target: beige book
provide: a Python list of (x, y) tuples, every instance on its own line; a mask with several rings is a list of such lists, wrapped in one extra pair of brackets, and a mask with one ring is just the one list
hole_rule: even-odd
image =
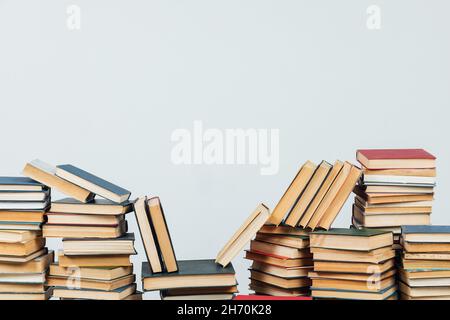
[(78, 200), (83, 202), (87, 202), (93, 199), (95, 195), (89, 191), (72, 183), (57, 176), (56, 175), (56, 167), (37, 159), (27, 164), (23, 170), (23, 174), (28, 177), (33, 179), (45, 185), (58, 190), (65, 194), (70, 196)]
[(304, 191), (299, 198), (291, 211), (285, 220), (285, 224), (293, 227), (297, 226), (298, 223), (305, 213), (306, 210), (322, 185), (324, 181), (329, 173), (332, 167), (332, 165), (325, 161), (322, 161), (315, 171)]
[(242, 251), (245, 246), (254, 236), (261, 227), (266, 223), (270, 216), (270, 211), (264, 204), (260, 204), (246, 220), (234, 234), (231, 238), (226, 244), (219, 252), (216, 258), (216, 262), (224, 267), (228, 265), (231, 261), (238, 253)]
[(352, 168), (352, 166), (349, 162), (345, 162), (337, 177), (336, 177), (317, 208), (313, 214), (309, 222), (308, 223), (307, 227), (313, 230), (317, 227), (322, 218), (325, 214), (331, 204), (341, 188), (344, 184)]
[(300, 169), (294, 179), (289, 186), (281, 198), (277, 205), (273, 211), (271, 216), (269, 222), (273, 224), (278, 225), (282, 222), (285, 216), (290, 212), (298, 198), (302, 193), (312, 176), (316, 168), (316, 165), (310, 161), (307, 161)]

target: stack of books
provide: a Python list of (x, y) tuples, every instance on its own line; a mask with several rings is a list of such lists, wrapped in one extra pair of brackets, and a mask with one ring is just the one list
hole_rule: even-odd
[(395, 252), (393, 248), (393, 232), (386, 231), (363, 229), (331, 229), (327, 231), (315, 231), (310, 234), (310, 245), (314, 263), (314, 271), (309, 275), (312, 280), (311, 292), (314, 299), (348, 299), (371, 300), (397, 300), (397, 289), (395, 276), (396, 272), (395, 263)]
[(308, 160), (300, 169), (273, 211), (269, 222), (275, 225), (279, 225), (282, 222), (289, 226), (307, 228), (313, 230), (317, 228), (328, 230), (339, 213), (355, 186), (361, 175), (361, 170), (348, 162), (337, 161), (332, 165), (324, 161), (317, 165)]
[[(130, 192), (90, 173), (71, 165), (62, 165), (54, 167), (36, 159), (25, 166), (24, 173), (29, 176), (70, 196), (71, 197), (52, 202), (50, 210), (47, 214), (47, 221), (43, 228), (43, 236), (47, 238), (63, 238), (63, 248), (57, 253), (58, 263), (51, 265), (48, 280), (48, 285), (53, 286), (53, 296), (62, 299), (92, 299), (107, 300), (140, 299), (141, 295), (136, 292), (135, 277), (130, 259), (131, 255), (136, 254), (134, 247), (134, 234), (127, 234), (126, 214), (133, 211), (133, 202), (129, 201)], [(97, 195), (104, 199), (96, 199)]]
[(312, 257), (309, 248), (309, 236), (306, 230), (285, 225), (277, 226), (266, 224), (257, 233), (255, 239), (251, 241), (250, 248), (246, 252), (245, 258), (251, 261), (249, 290), (253, 290), (255, 295), (263, 295), (292, 297), (305, 296), (309, 295), (311, 282), (307, 274), (312, 271), (313, 267)]
[(376, 149), (372, 150), (357, 150), (357, 160), (362, 164), (363, 176), (354, 191), (356, 195), (353, 210), (353, 225), (357, 227), (374, 228), (380, 228), (394, 232), (396, 250), (401, 248), (399, 243), (400, 235), (400, 225), (430, 225), (430, 215), (432, 211), (432, 204), (436, 180), (435, 157), (423, 149)]
[(45, 240), (42, 236), (41, 227), (43, 223), (45, 213), (50, 204), (50, 190), (45, 186), (31, 179), (23, 177), (0, 177), (0, 300), (46, 300), (50, 298), (51, 291), (46, 284), (46, 277), (48, 266), (53, 260), (53, 252), (48, 252), (45, 246)]
[(169, 230), (159, 197), (141, 197), (136, 201), (135, 212), (148, 261), (142, 263), (142, 276), (143, 290), (147, 292), (154, 291), (159, 291), (162, 300), (220, 300), (231, 299), (237, 290), (237, 285), (234, 268), (230, 265), (224, 268), (211, 260), (185, 260), (177, 261)]
[(410, 300), (450, 300), (450, 226), (406, 226), (402, 227), (401, 241), (404, 248), (399, 274), (400, 281), (399, 288), (401, 295), (401, 299)]

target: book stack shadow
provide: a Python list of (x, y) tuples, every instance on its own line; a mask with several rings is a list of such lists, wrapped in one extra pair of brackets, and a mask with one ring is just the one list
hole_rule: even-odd
[(360, 228), (373, 228), (392, 231), (394, 235), (394, 247), (399, 255), (401, 254), (400, 235), (402, 225), (429, 225), (431, 222), (430, 218), (436, 181), (435, 157), (423, 149), (375, 149), (371, 150), (357, 150), (357, 160), (362, 164), (363, 175), (354, 191), (356, 195), (353, 207), (353, 226)]
[(142, 274), (143, 290), (147, 292), (152, 291), (159, 291), (162, 300), (230, 300), (237, 291), (237, 285), (234, 268), (230, 263), (225, 266), (218, 265), (213, 259), (189, 260), (177, 260), (162, 206), (159, 197), (140, 197), (135, 204), (135, 211), (142, 238), (148, 261), (142, 263)]
[(425, 226), (402, 226), (401, 242), (404, 248), (403, 254), (399, 268), (399, 288), (402, 300), (450, 300), (450, 226), (439, 226), (435, 225), (431, 226), (423, 225)]
[(49, 264), (53, 261), (54, 254), (45, 248), (46, 243), (41, 230), (45, 215), (50, 203), (50, 189), (36, 181), (23, 177), (0, 177), (0, 300), (48, 300), (51, 295), (51, 290), (46, 284), (46, 277)]
[(47, 215), (47, 221), (43, 227), (43, 237), (48, 238), (62, 238), (62, 249), (57, 252), (57, 262), (50, 265), (47, 283), (53, 287), (53, 296), (62, 299), (129, 300), (141, 299), (141, 294), (136, 291), (135, 277), (130, 256), (136, 254), (134, 246), (134, 234), (127, 232), (126, 214), (133, 211), (133, 202), (129, 200), (130, 192), (90, 173), (71, 165), (62, 165), (55, 167), (38, 160), (36, 160), (26, 165), (23, 173), (70, 196), (53, 202)]
[(314, 299), (346, 299), (369, 300), (396, 300), (397, 296), (395, 256), (395, 252), (393, 248), (393, 234), (389, 231), (362, 229), (345, 229), (333, 228), (327, 231), (315, 231), (310, 234), (310, 243), (314, 264), (314, 271), (309, 274), (312, 280), (311, 294)]

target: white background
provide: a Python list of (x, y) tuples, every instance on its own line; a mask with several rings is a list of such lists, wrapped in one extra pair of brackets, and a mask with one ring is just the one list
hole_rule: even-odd
[[(0, 0), (0, 97), (1, 175), (18, 175), (27, 161), (37, 158), (55, 164), (72, 163), (131, 190), (134, 198), (141, 195), (159, 195), (163, 203), (178, 259), (212, 258), (259, 202), (263, 202), (273, 208), (301, 164), (307, 160), (353, 160), (356, 148), (424, 147), (438, 157), (438, 185), (432, 221), (436, 224), (450, 224), (450, 206), (446, 196), (450, 193), (449, 151), (450, 63), (450, 3), (444, 0), (344, 1), (192, 0), (188, 1), (48, 0)], [(202, 120), (207, 128), (280, 128), (280, 170), (278, 175), (261, 176), (256, 166), (176, 166), (170, 161), (171, 133), (178, 128), (192, 129), (194, 120)], [(70, 31), (66, 25), (66, 7), (72, 3), (81, 7), (81, 30)], [(366, 8), (373, 3), (381, 7), (381, 30), (368, 30)], [(234, 261), (241, 292), (247, 292), (248, 263), (238, 256)], [(350, 226), (350, 199), (336, 221), (335, 226)], [(139, 237), (136, 244), (139, 255), (134, 258), (138, 278), (144, 253)], [(137, 231), (134, 215), (129, 215), (130, 231)], [(49, 246), (56, 249), (60, 242), (51, 240)]]

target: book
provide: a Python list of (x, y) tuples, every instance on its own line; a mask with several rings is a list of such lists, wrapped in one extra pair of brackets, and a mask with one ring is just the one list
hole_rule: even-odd
[(51, 264), (49, 268), (49, 275), (59, 277), (71, 277), (75, 276), (84, 279), (88, 279), (109, 281), (120, 278), (124, 277), (133, 273), (133, 267), (131, 266), (92, 267), (79, 267), (75, 268), (71, 267), (63, 267), (58, 264)]
[(344, 290), (366, 292), (380, 292), (392, 287), (396, 285), (396, 280), (393, 276), (382, 280), (374, 278), (372, 281), (358, 281), (352, 280), (334, 279), (312, 278), (312, 286), (315, 290), (322, 289), (327, 289)]
[(53, 290), (53, 296), (58, 298), (81, 299), (107, 300), (121, 300), (125, 299), (131, 295), (135, 294), (136, 290), (136, 284), (132, 284), (112, 291), (97, 290), (91, 289), (70, 289), (63, 287), (55, 287)]
[(46, 200), (49, 196), (49, 190), (47, 189), (42, 190), (44, 191), (1, 191), (0, 194), (0, 201), (17, 202), (30, 202), (34, 201), (39, 202), (46, 201)]
[(410, 207), (394, 206), (386, 205), (388, 206), (365, 206), (361, 205), (359, 201), (355, 201), (355, 206), (364, 213), (364, 215), (390, 214), (403, 214), (426, 213), (432, 213), (432, 206), (414, 206)]
[[(251, 278), (251, 281), (249, 285), (249, 289), (254, 290), (256, 295), (273, 296), (272, 298), (282, 298), (301, 297), (305, 296), (309, 294), (309, 287), (291, 288), (283, 288), (263, 282)], [(312, 299), (309, 296), (308, 299)]]
[(167, 273), (152, 273), (148, 262), (143, 262), (142, 267), (143, 287), (145, 291), (150, 291), (166, 289), (181, 288), (215, 287), (227, 287), (236, 285), (235, 272), (232, 264), (228, 264), (225, 268), (215, 263), (214, 259), (209, 259), (205, 260), (184, 260), (178, 261), (179, 270), (177, 272)]
[(159, 250), (160, 250), (164, 268), (168, 272), (174, 272), (178, 270), (177, 262), (172, 242), (166, 221), (163, 209), (161, 205), (159, 197), (152, 197), (147, 202), (149, 216), (152, 222)]
[(309, 249), (305, 248), (304, 249), (300, 249), (278, 245), (260, 241), (252, 240), (250, 244), (250, 251), (260, 253), (264, 253), (272, 255), (277, 257), (291, 259), (296, 259), (310, 257)]
[(13, 243), (9, 243), (0, 246), (0, 255), (19, 256), (25, 256), (37, 251), (45, 246), (45, 239), (41, 237), (33, 239), (22, 242)]
[(258, 232), (262, 234), (286, 235), (307, 236), (309, 235), (309, 231), (304, 229), (296, 228), (281, 224), (278, 226), (267, 224), (265, 224)]
[(127, 224), (126, 220), (122, 220), (120, 224), (113, 226), (104, 226), (100, 225), (96, 226), (90, 225), (89, 226), (83, 225), (61, 225), (45, 224), (42, 229), (43, 231), (43, 236), (47, 238), (78, 238), (82, 237), (99, 238), (117, 238), (121, 236), (127, 232)]
[[(32, 222), (40, 223), (44, 222), (45, 218), (45, 212), (43, 211), (11, 211), (5, 210), (7, 211), (0, 211), (0, 222), (25, 222), (34, 223)], [(1, 230), (0, 233), (2, 232)]]
[(46, 271), (51, 263), (54, 261), (54, 252), (50, 250), (47, 254), (45, 249), (40, 251), (38, 256), (28, 261), (11, 261), (13, 262), (5, 261), (0, 261), (0, 273), (6, 274), (7, 273), (42, 273)]
[(151, 223), (151, 219), (148, 212), (147, 201), (147, 197), (141, 197), (135, 202), (134, 209), (137, 221), (148, 262), (149, 262), (151, 269), (153, 273), (158, 273), (163, 271), (163, 267), (156, 240), (154, 231)]
[(51, 212), (58, 213), (82, 214), (103, 215), (122, 215), (133, 211), (133, 201), (128, 201), (118, 204), (106, 199), (95, 199), (88, 203), (84, 203), (73, 198), (66, 198), (52, 202), (51, 207)]
[(45, 215), (47, 216), (47, 221), (49, 224), (68, 225), (95, 225), (112, 226), (116, 226), (126, 219), (124, 215), (103, 215), (79, 214), (61, 213), (49, 212)]
[(26, 202), (20, 201), (4, 201), (0, 202), (0, 210), (13, 210), (17, 211), (21, 210), (40, 211), (44, 211), (50, 206), (50, 202), (47, 200), (43, 200), (45, 201), (30, 201)]
[(53, 289), (49, 288), (44, 292), (24, 293), (11, 293), (9, 292), (5, 293), (1, 293), (0, 291), (0, 300), (49, 300), (52, 295), (52, 293)]
[(56, 168), (56, 175), (85, 189), (104, 198), (112, 201), (118, 203), (122, 203), (126, 201), (130, 198), (131, 192), (114, 184), (96, 176), (88, 172), (69, 164), (59, 165)]
[(0, 230), (5, 231), (20, 231), (24, 230), (31, 231), (39, 231), (41, 230), (42, 222), (32, 222), (12, 221), (0, 221)]
[(300, 288), (305, 287), (309, 287), (311, 284), (311, 280), (307, 277), (284, 278), (276, 276), (266, 273), (251, 269), (250, 270), (250, 279), (270, 284), (271, 285), (279, 287), (286, 289)]
[(448, 260), (414, 260), (402, 258), (402, 265), (404, 269), (411, 270), (420, 270), (431, 269), (435, 270), (450, 269), (450, 261)]
[(47, 186), (58, 190), (65, 194), (83, 202), (87, 202), (93, 199), (95, 195), (87, 190), (79, 186), (57, 176), (56, 173), (56, 167), (37, 159), (26, 164), (24, 168), (22, 173), (26, 176), (38, 181)]
[(88, 289), (99, 290), (112, 291), (133, 284), (135, 280), (135, 274), (131, 274), (116, 279), (110, 280), (86, 279), (79, 277), (73, 275), (68, 277), (60, 276), (55, 276), (51, 275), (47, 277), (47, 282), (49, 286), (60, 287), (72, 287), (76, 282), (76, 289)]
[(348, 177), (353, 166), (349, 162), (345, 162), (342, 167), (338, 174), (331, 184), (327, 191), (322, 200), (312, 215), (310, 220), (307, 225), (307, 227), (312, 229), (312, 230), (316, 229), (316, 228), (330, 206), (339, 192), (339, 191), (344, 184), (347, 178)]
[(298, 267), (294, 267), (286, 268), (263, 263), (257, 261), (253, 261), (251, 268), (251, 270), (259, 271), (260, 272), (279, 277), (289, 279), (287, 278), (292, 278), (307, 277), (309, 272), (312, 271), (313, 267), (312, 265), (308, 266)]
[(255, 240), (274, 244), (301, 249), (307, 248), (309, 244), (309, 238), (305, 236), (275, 235), (269, 235), (261, 233), (258, 232), (255, 238)]
[(402, 236), (405, 241), (410, 242), (416, 242), (439, 243), (450, 243), (450, 226), (432, 225), (406, 225), (402, 227)]
[(421, 168), (417, 169), (413, 168), (386, 169), (369, 169), (363, 166), (362, 167), (363, 173), (369, 175), (377, 175), (400, 176), (409, 176), (432, 177), (436, 177), (436, 168), (431, 168), (425, 169)]
[(450, 296), (450, 286), (440, 287), (442, 286), (422, 287), (411, 287), (406, 284), (402, 282), (399, 282), (399, 289), (402, 293), (407, 295), (411, 297), (435, 297)]
[(64, 254), (69, 256), (72, 255), (132, 255), (136, 254), (134, 243), (135, 240), (134, 233), (128, 233), (118, 238), (108, 238), (104, 239), (94, 238), (67, 238), (62, 240)]
[(323, 271), (315, 272), (317, 271), (311, 272), (307, 275), (312, 279), (327, 279), (344, 280), (365, 282), (367, 283), (379, 281), (394, 277), (396, 274), (396, 268), (392, 268), (379, 274), (373, 273), (375, 274), (367, 273), (347, 273), (327, 272)]
[(19, 230), (0, 230), (0, 242), (3, 243), (12, 243), (28, 241), (36, 238), (41, 236), (42, 232), (41, 231)]
[(356, 158), (363, 166), (369, 169), (401, 169), (412, 168), (416, 169), (420, 168), (427, 169), (436, 167), (436, 157), (422, 149), (361, 149), (357, 151)]
[(416, 201), (410, 202), (388, 203), (380, 203), (376, 204), (370, 203), (357, 195), (355, 198), (355, 203), (364, 208), (375, 208), (394, 207), (398, 208), (409, 207), (432, 207), (433, 203), (433, 201)]
[(382, 193), (387, 195), (392, 194), (434, 194), (434, 187), (428, 187), (407, 186), (385, 185), (369, 185), (367, 184), (363, 186), (364, 192), (369, 194), (376, 193)]
[(259, 262), (267, 264), (284, 268), (290, 268), (308, 266), (314, 265), (312, 261), (311, 256), (304, 258), (299, 258), (293, 259), (276, 256), (265, 254), (261, 252), (245, 251), (245, 259)]
[(450, 252), (450, 244), (448, 243), (438, 243), (416, 242), (412, 242), (404, 241), (401, 238), (401, 242), (403, 247), (406, 252), (413, 253), (437, 253)]
[(242, 226), (237, 230), (231, 238), (219, 252), (216, 258), (216, 262), (224, 267), (228, 265), (231, 261), (244, 247), (254, 236), (261, 227), (266, 223), (270, 216), (270, 211), (264, 204), (260, 204), (246, 220)]
[(358, 251), (337, 249), (319, 248), (310, 248), (315, 260), (328, 261), (356, 262), (378, 263), (394, 258), (396, 255), (395, 250), (392, 249), (392, 246), (383, 247), (369, 251)]
[(46, 187), (42, 184), (34, 180), (27, 177), (8, 177), (2, 176), (0, 179), (0, 191), (31, 191), (38, 192), (44, 190)]
[(391, 298), (397, 299), (396, 294), (397, 289), (396, 286), (392, 286), (392, 287), (379, 292), (348, 291), (340, 290), (330, 290), (311, 287), (312, 293), (311, 293), (314, 298), (339, 299), (349, 299), (354, 300), (352, 299), (363, 300), (387, 300)]
[[(303, 217), (308, 207), (312, 201), (319, 190), (326, 178), (332, 168), (332, 165), (325, 161), (322, 161), (316, 169), (314, 173), (306, 187), (303, 192), (300, 196), (292, 209), (285, 220), (285, 224), (293, 227), (297, 226)], [(310, 220), (306, 217), (302, 220), (303, 224)]]
[(290, 212), (297, 200), (307, 185), (314, 172), (316, 168), (316, 165), (310, 161), (307, 161), (300, 169), (294, 179), (289, 186), (281, 198), (273, 211), (271, 216), (269, 222), (275, 225), (279, 225), (283, 220), (286, 215)]
[(395, 267), (395, 259), (390, 259), (377, 264), (371, 263), (360, 262), (360, 263), (336, 261), (318, 261), (314, 260), (314, 271), (321, 272), (349, 273), (368, 274), (377, 274), (385, 272)]
[(409, 278), (405, 272), (400, 272), (399, 277), (400, 275), (400, 280), (405, 284), (410, 287), (450, 287), (450, 277), (444, 278), (419, 278), (413, 279)]
[(363, 212), (359, 207), (354, 205), (353, 208), (353, 216), (356, 221), (360, 224), (366, 227), (379, 227), (400, 226), (406, 224), (430, 224), (430, 213), (413, 213), (389, 214), (385, 213), (381, 214), (372, 214), (368, 215)]
[(327, 231), (315, 231), (310, 234), (310, 247), (313, 248), (317, 247), (319, 248), (338, 249), (358, 251), (368, 251), (393, 245), (393, 234), (390, 232), (373, 229), (355, 229), (335, 228)]
[[(406, 203), (417, 202), (430, 201), (434, 200), (434, 194), (381, 194), (373, 193), (369, 194), (362, 191), (358, 188), (356, 188), (353, 190), (358, 197), (359, 197), (362, 202), (370, 204), (382, 204), (386, 205), (389, 204)], [(404, 206), (409, 206), (409, 204)]]
[(364, 174), (362, 178), (362, 182), (366, 185), (375, 184), (389, 185), (406, 186), (413, 185), (427, 187), (434, 187), (436, 183), (436, 177), (408, 176), (401, 176), (397, 175), (393, 176), (387, 175), (377, 175), (371, 174), (373, 175)]
[(114, 255), (92, 256), (69, 256), (65, 255), (61, 250), (58, 254), (58, 258), (59, 266), (64, 267), (72, 267), (76, 266), (79, 267), (118, 267), (120, 266), (125, 267), (132, 266), (129, 255)]
[(354, 166), (352, 166), (348, 175), (343, 184), (336, 195), (331, 203), (322, 216), (317, 226), (318, 227), (327, 230), (329, 229), (347, 200), (359, 179), (362, 173), (360, 169)]
[(44, 292), (49, 288), (43, 283), (0, 283), (0, 294), (3, 293), (14, 293), (12, 294), (31, 293)]
[(46, 281), (46, 274), (45, 272), (43, 273), (18, 273), (0, 274), (0, 283), (21, 283), (28, 284), (41, 283), (45, 283)]

